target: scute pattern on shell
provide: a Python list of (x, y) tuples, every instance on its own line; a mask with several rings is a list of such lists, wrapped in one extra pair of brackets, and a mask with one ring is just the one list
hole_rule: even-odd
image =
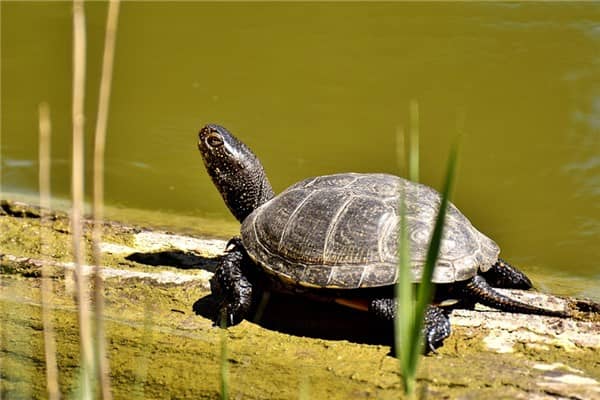
[[(399, 223), (398, 205), (403, 192), (411, 253), (411, 270), (415, 283), (420, 279), (432, 229), (440, 202), (440, 195), (429, 187), (387, 174), (365, 174), (347, 173), (306, 179), (292, 186), (254, 211), (242, 224), (242, 240), (249, 255), (266, 270), (286, 280), (308, 287), (354, 288), (386, 286), (395, 283), (397, 278), (397, 250)], [(449, 204), (444, 234), (438, 263), (432, 280), (437, 283), (449, 283), (468, 279), (480, 271), (487, 271), (498, 258), (499, 248), (493, 241), (475, 229), (453, 204)]]

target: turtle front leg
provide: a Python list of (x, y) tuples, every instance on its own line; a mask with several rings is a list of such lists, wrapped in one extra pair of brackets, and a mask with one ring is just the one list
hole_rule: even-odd
[(214, 321), (216, 325), (224, 327), (238, 324), (247, 316), (253, 304), (253, 285), (248, 268), (252, 262), (246, 253), (239, 238), (233, 238), (228, 242), (226, 253), (222, 258), (213, 276), (210, 281), (211, 293), (219, 300), (219, 309)]
[[(443, 342), (451, 334), (451, 327), (449, 319), (445, 311), (438, 306), (429, 305), (426, 310), (424, 318), (423, 329), (423, 335), (425, 342), (425, 354), (431, 352), (435, 352), (435, 349), (442, 346)], [(392, 298), (384, 298), (372, 300), (369, 306), (369, 311), (382, 319), (392, 321), (396, 318), (397, 306), (396, 300)]]
[(451, 335), (451, 327), (449, 318), (445, 311), (439, 307), (430, 305), (427, 309), (424, 320), (425, 353), (431, 352), (435, 352), (435, 349), (442, 346), (445, 339)]

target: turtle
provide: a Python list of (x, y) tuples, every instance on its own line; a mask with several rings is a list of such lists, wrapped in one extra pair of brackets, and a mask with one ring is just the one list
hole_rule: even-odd
[[(241, 235), (230, 240), (210, 282), (212, 294), (219, 300), (214, 323), (226, 326), (234, 325), (249, 317), (255, 309), (261, 292), (272, 290), (304, 295), (309, 298), (337, 303), (370, 312), (380, 319), (391, 321), (396, 317), (397, 307), (393, 289), (398, 279), (397, 249), (399, 226), (399, 201), (402, 194), (411, 258), (409, 262), (414, 283), (420, 281), (428, 245), (441, 197), (433, 188), (391, 174), (377, 173), (340, 173), (307, 178), (276, 195), (257, 156), (248, 147), (225, 128), (215, 124), (208, 124), (201, 129), (198, 136), (198, 147), (207, 171), (230, 211), (241, 224)], [(504, 311), (563, 317), (566, 312), (545, 309), (515, 300), (496, 291), (493, 287), (527, 289), (532, 287), (531, 280), (521, 271), (499, 257), (500, 249), (495, 242), (476, 229), (454, 204), (448, 203), (442, 243), (432, 279), (441, 293), (449, 293), (468, 304), (480, 303)], [(424, 321), (425, 352), (436, 350), (451, 333), (449, 314), (441, 305), (429, 304)]]

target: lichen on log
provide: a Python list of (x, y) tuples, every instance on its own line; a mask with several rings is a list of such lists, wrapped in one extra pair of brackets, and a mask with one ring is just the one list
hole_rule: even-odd
[[(208, 317), (212, 306), (208, 282), (225, 247), (224, 240), (173, 233), (119, 223), (106, 222), (102, 245), (106, 304), (105, 313), (112, 387), (115, 398), (218, 398), (221, 334)], [(504, 294), (545, 307), (571, 310), (575, 318), (566, 319), (507, 313), (478, 306), (473, 310), (455, 309), (451, 315), (453, 334), (437, 353), (424, 358), (419, 375), (419, 383), (429, 398), (600, 399), (600, 306), (595, 301), (554, 296), (540, 293), (509, 290)], [(301, 393), (312, 398), (361, 398), (396, 399), (401, 397), (399, 363), (391, 354), (384, 328), (364, 314), (334, 305), (316, 305), (304, 299), (272, 295), (261, 320), (254, 322), (246, 321), (226, 331), (231, 398), (299, 398)], [(0, 203), (0, 319), (0, 389), (3, 399), (45, 397), (45, 380), (40, 299), (40, 272), (43, 265), (48, 266), (54, 287), (52, 313), (55, 325), (61, 390), (65, 395), (76, 390), (79, 360), (77, 318), (73, 295), (64, 286), (64, 277), (72, 272), (68, 215), (54, 212), (46, 223), (42, 223), (40, 210), (30, 205), (4, 201)], [(49, 243), (44, 254), (40, 254), (40, 235)]]

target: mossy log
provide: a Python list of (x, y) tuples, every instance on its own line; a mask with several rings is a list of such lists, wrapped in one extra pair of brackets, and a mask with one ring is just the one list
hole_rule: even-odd
[[(209, 317), (214, 310), (208, 282), (226, 244), (222, 240), (187, 236), (151, 229), (106, 222), (103, 226), (102, 265), (106, 306), (104, 315), (110, 364), (111, 389), (115, 399), (150, 398), (219, 398), (222, 345), (226, 343), (225, 363), (228, 369), (230, 397), (247, 399), (352, 398), (398, 399), (402, 392), (398, 359), (391, 355), (387, 330), (367, 315), (331, 304), (315, 305), (306, 300), (282, 295), (271, 295), (259, 321), (246, 321), (225, 331), (214, 327)], [(574, 318), (565, 319), (507, 313), (476, 306), (475, 310), (453, 310), (451, 317), (453, 334), (436, 354), (423, 357), (418, 382), (426, 397), (433, 399), (600, 399), (600, 306), (593, 301), (560, 297), (540, 293), (509, 290), (506, 294), (540, 306), (572, 310)], [(76, 393), (80, 368), (78, 319), (72, 284), (71, 239), (68, 216), (60, 213), (47, 214), (32, 206), (4, 201), (0, 205), (0, 391), (2, 399), (47, 398), (40, 291), (43, 266), (54, 287), (50, 305), (55, 334), (60, 387), (62, 394)], [(86, 224), (87, 253), (91, 255), (89, 220)], [(83, 270), (90, 274), (93, 267), (87, 266)]]

